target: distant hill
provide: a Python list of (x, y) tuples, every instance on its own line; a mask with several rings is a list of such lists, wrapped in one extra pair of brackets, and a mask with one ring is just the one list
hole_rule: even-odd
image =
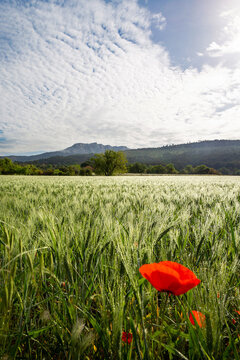
[(231, 171), (235, 169), (240, 169), (240, 140), (215, 140), (213, 141), (204, 141), (178, 145), (173, 145), (155, 148), (146, 148), (131, 150), (126, 147), (122, 146), (117, 147), (113, 146), (94, 143), (90, 144), (85, 144), (79, 143), (72, 146), (61, 151), (52, 152), (31, 156), (9, 156), (14, 161), (32, 163), (37, 165), (44, 164), (50, 164), (58, 166), (65, 165), (80, 164), (90, 159), (94, 154), (104, 152), (108, 149), (116, 151), (124, 151), (129, 163), (139, 162), (144, 163), (149, 165), (153, 165), (173, 163), (175, 167), (179, 170), (183, 169), (187, 165), (197, 166), (203, 164), (216, 169), (220, 169), (225, 168)]
[[(36, 166), (45, 164), (46, 165), (53, 165), (58, 167), (61, 166), (67, 166), (77, 164), (81, 164), (88, 160), (95, 155), (94, 154), (94, 153), (90, 154), (82, 154), (66, 156), (56, 156), (44, 159), (41, 159), (33, 161), (29, 161), (28, 163), (36, 165)], [(20, 160), (19, 163), (21, 163)]]
[(134, 150), (127, 150), (126, 153), (129, 163), (140, 162), (153, 165), (172, 163), (177, 169), (181, 169), (190, 164), (194, 166), (202, 164), (218, 169), (225, 167), (228, 169), (240, 169), (240, 140), (216, 140), (212, 141), (206, 141), (177, 145), (166, 146), (158, 148), (146, 148)]
[[(7, 157), (14, 161), (23, 162), (32, 162), (34, 161), (46, 159), (60, 157), (66, 157), (75, 155), (92, 154), (105, 152), (107, 150), (121, 151), (129, 149), (125, 146), (114, 146), (98, 144), (99, 143), (94, 142), (89, 144), (85, 143), (77, 143), (63, 150), (52, 152), (48, 152), (36, 155), (26, 156), (14, 156), (16, 155), (8, 156)], [(3, 158), (3, 156), (0, 157)]]
[[(165, 165), (169, 163), (173, 163), (175, 167), (179, 170), (183, 169), (186, 165), (190, 164), (196, 166), (203, 164), (216, 169), (225, 168), (231, 170), (236, 169), (240, 169), (240, 140), (216, 140), (212, 141), (205, 141), (193, 143), (177, 145), (173, 145), (156, 148), (147, 148), (132, 150), (128, 150), (124, 151), (128, 159), (129, 163), (139, 162), (151, 165), (156, 165), (161, 164)], [(38, 164), (68, 165), (75, 164), (79, 164), (91, 158), (94, 154), (82, 154), (76, 155), (51, 157), (45, 160), (41, 160), (34, 162)]]

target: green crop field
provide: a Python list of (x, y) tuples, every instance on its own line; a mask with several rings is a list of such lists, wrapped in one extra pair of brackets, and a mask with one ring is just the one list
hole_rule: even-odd
[[(1, 176), (0, 184), (0, 358), (5, 359), (198, 359), (240, 359), (240, 294), (240, 178), (236, 177), (165, 176), (159, 177), (37, 177)], [(182, 295), (176, 296), (170, 293), (157, 291), (139, 272), (140, 266), (167, 260), (179, 263), (191, 270), (202, 282)], [(189, 318), (191, 310), (202, 312), (205, 321), (193, 324)]]

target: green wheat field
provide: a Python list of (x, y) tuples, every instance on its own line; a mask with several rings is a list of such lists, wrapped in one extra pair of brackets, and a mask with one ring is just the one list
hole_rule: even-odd
[[(207, 359), (240, 359), (240, 354), (240, 288), (240, 177), (185, 176), (137, 177), (38, 177), (0, 176), (0, 359)], [(195, 273), (202, 282), (182, 296), (176, 296), (157, 291), (138, 271), (141, 265), (165, 260), (177, 262), (187, 267)], [(192, 325), (188, 318), (191, 310), (198, 310), (206, 316), (206, 326)], [(128, 343), (122, 340), (122, 332), (132, 333), (132, 341)]]

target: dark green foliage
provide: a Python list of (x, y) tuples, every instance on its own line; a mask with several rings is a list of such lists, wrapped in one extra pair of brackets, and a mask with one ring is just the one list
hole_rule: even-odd
[(49, 166), (44, 165), (39, 168), (32, 164), (25, 164), (21, 165), (13, 162), (9, 158), (0, 159), (0, 174), (5, 175), (37, 175), (62, 176), (60, 175), (70, 176), (79, 175), (84, 176), (88, 176), (92, 175), (92, 167), (88, 165), (89, 166), (81, 167), (79, 164), (67, 166), (54, 167), (51, 165), (47, 165)]
[(169, 164), (167, 164), (165, 168), (166, 168), (166, 173), (169, 174), (177, 174), (178, 172), (175, 168), (173, 164), (171, 163)]
[(148, 167), (144, 164), (137, 162), (133, 164), (130, 164), (128, 167), (128, 172), (131, 173), (138, 174), (142, 173), (142, 174), (146, 172), (147, 168)]
[(182, 171), (183, 174), (193, 174), (194, 173), (194, 169), (193, 169), (192, 165), (187, 165)]
[(22, 166), (18, 164), (11, 162), (13, 161), (7, 158), (3, 158), (5, 159), (0, 159), (0, 174), (6, 175), (9, 174), (28, 175), (41, 175), (42, 173), (42, 171), (35, 166), (31, 164), (29, 165)]
[(149, 174), (166, 174), (167, 172), (167, 170), (165, 166), (161, 165), (156, 165), (154, 166), (150, 166), (148, 167), (146, 172)]
[(220, 172), (212, 168), (210, 168), (205, 165), (200, 165), (196, 167), (191, 169), (192, 168), (188, 168), (191, 170), (189, 171), (194, 171), (191, 173), (196, 174), (206, 174), (219, 175), (220, 173)]
[(192, 165), (188, 165), (181, 171), (176, 170), (173, 164), (167, 164), (166, 166), (162, 165), (147, 166), (147, 165), (139, 163), (134, 163), (133, 165), (129, 165), (128, 169), (129, 173), (133, 173), (138, 174), (136, 173), (157, 174), (197, 174), (201, 175), (205, 174), (218, 175), (220, 174), (220, 172), (212, 168), (210, 168), (205, 165), (200, 165), (194, 168), (193, 169)]
[(94, 170), (96, 174), (108, 176), (117, 174), (126, 173), (127, 171), (127, 166), (126, 168), (127, 160), (125, 154), (122, 152), (116, 152), (112, 150), (106, 150), (105, 153), (101, 154), (96, 154), (95, 157), (91, 158), (92, 163)]
[[(174, 168), (173, 164), (149, 166), (141, 163), (135, 163), (126, 167), (126, 159), (123, 153), (116, 153), (111, 150), (107, 150), (107, 155), (103, 154), (98, 154), (91, 160), (80, 165), (78, 164), (67, 166), (63, 166), (58, 167), (44, 164), (38, 167), (32, 164), (25, 164), (21, 165), (13, 162), (9, 158), (0, 159), (0, 174), (5, 175), (9, 174), (26, 175), (70, 176), (74, 176), (78, 175), (83, 176), (91, 176), (95, 167), (96, 174), (105, 175), (109, 175), (128, 172), (138, 174), (177, 174), (180, 172)], [(200, 165), (194, 168), (190, 165), (187, 165), (180, 173), (187, 174), (212, 174), (217, 175), (221, 173), (212, 168), (210, 168), (205, 165)], [(238, 171), (235, 171), (234, 175), (238, 175)]]
[(177, 169), (183, 169), (189, 164), (195, 167), (201, 164), (204, 164), (211, 168), (219, 169), (224, 167), (230, 170), (232, 175), (236, 169), (240, 169), (240, 140), (215, 140), (213, 141), (205, 141), (194, 143), (167, 146), (156, 148), (148, 148), (132, 150), (128, 150), (125, 152), (129, 163), (139, 162), (154, 165), (160, 164), (165, 165), (172, 162)]

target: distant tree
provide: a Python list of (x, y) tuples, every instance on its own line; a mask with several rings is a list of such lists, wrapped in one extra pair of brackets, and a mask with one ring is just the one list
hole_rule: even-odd
[(173, 164), (171, 163), (169, 164), (167, 164), (165, 168), (166, 169), (166, 173), (169, 174), (177, 174), (178, 172), (175, 168)]
[(106, 150), (105, 153), (100, 154), (96, 154), (95, 157), (91, 158), (92, 163), (94, 170), (96, 174), (102, 174), (108, 176), (127, 172), (127, 166), (126, 168), (127, 160), (125, 154), (122, 152), (116, 152), (112, 150)]
[(209, 170), (208, 174), (215, 175), (220, 175), (221, 173), (217, 170), (213, 168), (209, 168)]
[(23, 171), (25, 171), (24, 173), (27, 175), (41, 175), (42, 173), (43, 172), (34, 165), (30, 164), (31, 165), (28, 165), (24, 167), (22, 167)]
[(158, 174), (163, 174), (167, 173), (167, 171), (166, 167), (165, 167), (162, 165), (157, 165), (153, 166), (151, 170), (153, 172), (151, 173)]
[(188, 174), (193, 174), (194, 173), (194, 169), (192, 165), (188, 165), (183, 169), (183, 173)]
[(93, 174), (93, 170), (92, 166), (89, 165), (84, 168), (85, 172), (85, 175), (88, 176), (92, 176)]
[(154, 166), (150, 165), (149, 167), (148, 165), (146, 172), (147, 174), (151, 174), (154, 173)]
[(7, 158), (3, 158), (5, 159), (0, 159), (0, 173), (3, 174), (14, 174), (16, 170), (15, 167), (15, 166), (11, 159)]
[(209, 172), (209, 167), (208, 167), (205, 165), (198, 165), (200, 166), (196, 166), (194, 169), (194, 173), (197, 174), (208, 174)]
[(233, 174), (236, 175), (240, 175), (240, 169), (234, 169), (234, 170)]
[(45, 175), (49, 175), (50, 176), (54, 175), (54, 169), (50, 168), (49, 168), (45, 170), (44, 170), (43, 174)]
[(223, 167), (219, 169), (220, 173), (224, 175), (229, 175), (233, 172), (231, 170), (225, 167)]
[(88, 165), (88, 166), (85, 167), (80, 169), (80, 171), (79, 175), (84, 176), (91, 176), (93, 172), (93, 168), (92, 167)]
[(74, 164), (76, 165), (72, 165), (71, 167), (74, 172), (74, 175), (79, 175), (80, 174), (81, 166), (78, 164)]
[(62, 172), (57, 168), (58, 169), (54, 169), (53, 175), (58, 175), (56, 176), (62, 175)]
[(84, 161), (82, 164), (81, 162), (81, 167), (84, 168), (88, 166), (91, 166), (91, 160), (88, 160)]
[(66, 175), (72, 176), (76, 175), (75, 168), (73, 165), (71, 165), (67, 167), (67, 170)]
[(145, 173), (147, 168), (146, 165), (139, 162), (136, 162), (136, 163), (129, 165), (128, 170), (129, 173), (133, 173), (137, 174), (140, 173)]

